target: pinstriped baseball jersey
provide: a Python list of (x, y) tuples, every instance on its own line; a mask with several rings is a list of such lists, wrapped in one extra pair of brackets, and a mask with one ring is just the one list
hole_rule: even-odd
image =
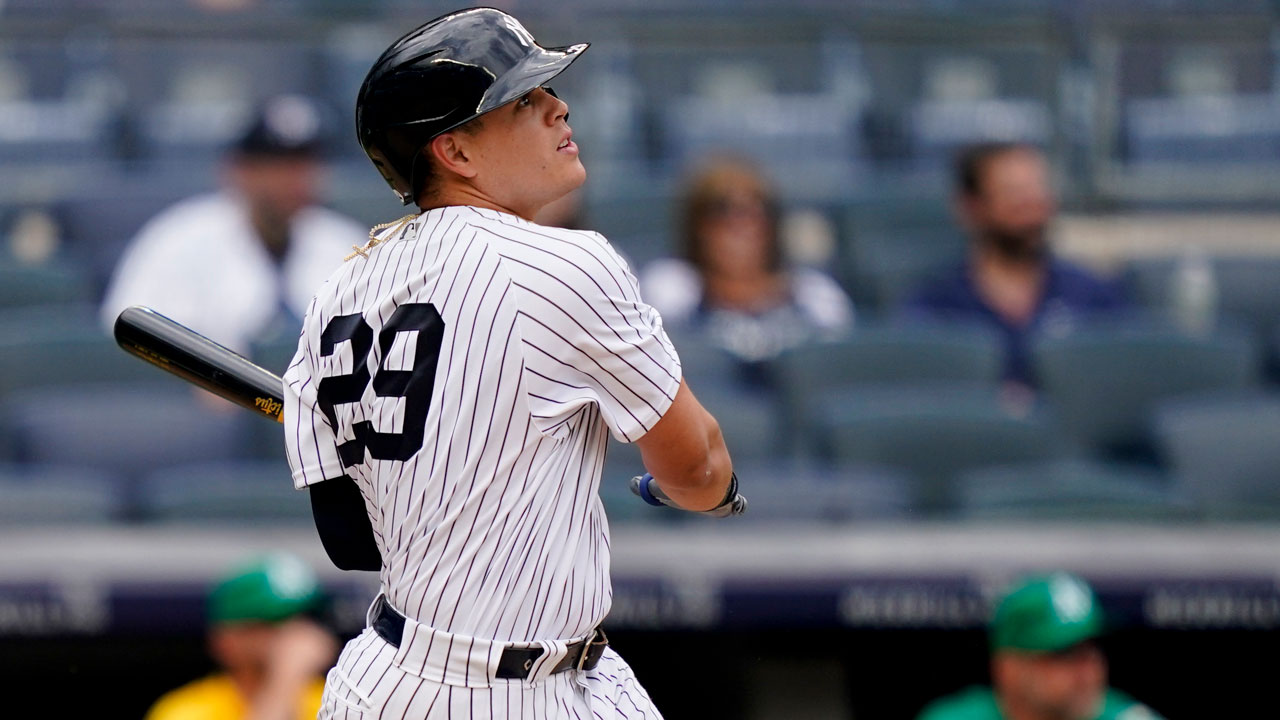
[(285, 429), (295, 485), (299, 488), (344, 475), (352, 476), (362, 493), (382, 556), (381, 587), (393, 607), (428, 628), (474, 638), (526, 642), (583, 637), (605, 617), (610, 605), (608, 525), (597, 493), (608, 434), (632, 442), (652, 427), (674, 400), (682, 370), (657, 313), (640, 299), (633, 276), (599, 234), (543, 227), (497, 211), (465, 207), (435, 208), (380, 235), (381, 244), (349, 262), (320, 289), (307, 314), (297, 354), (285, 376)]

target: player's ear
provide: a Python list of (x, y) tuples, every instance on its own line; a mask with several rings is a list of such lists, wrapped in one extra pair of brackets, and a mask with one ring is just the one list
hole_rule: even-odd
[(432, 139), (425, 151), (430, 153), (437, 170), (451, 172), (464, 178), (470, 178), (476, 176), (476, 169), (473, 164), (470, 149), (460, 133), (446, 132)]

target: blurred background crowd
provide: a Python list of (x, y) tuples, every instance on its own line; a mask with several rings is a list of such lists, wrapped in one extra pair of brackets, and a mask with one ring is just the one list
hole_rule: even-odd
[[(1034, 544), (1040, 528), (1160, 528), (1191, 538), (1267, 538), (1280, 529), (1280, 7), (1267, 0), (648, 0), (514, 0), (502, 3), (548, 45), (592, 41), (587, 60), (557, 79), (590, 179), (545, 222), (603, 232), (628, 260), (647, 299), (660, 310), (693, 388), (721, 423), (752, 506), (748, 527), (806, 554), (806, 543), (836, 543), (863, 527), (968, 530), (1020, 527), (994, 544)], [(123, 306), (145, 303), (283, 373), (312, 290), (374, 226), (405, 214), (354, 141), (353, 97), (373, 58), (400, 33), (456, 6), (409, 0), (0, 0), (0, 518), (16, 542), (37, 543), (41, 532), (154, 532), (159, 538), (199, 532), (206, 550), (267, 527), (278, 544), (300, 544), (310, 531), (307, 499), (290, 488), (279, 428), (201, 395), (119, 351), (104, 330)], [(987, 600), (1016, 571), (1065, 564), (1052, 550), (990, 567), (957, 559), (962, 588), (948, 598), (986, 603), (959, 619), (933, 606), (925, 626), (968, 629), (963, 641), (929, 638), (940, 655), (976, 671), (939, 676), (888, 701), (859, 686), (847, 656), (828, 713), (907, 718), (961, 676), (981, 679)], [(641, 470), (637, 451), (613, 444), (601, 490), (616, 530), (647, 538), (706, 532), (704, 524), (653, 511), (627, 496), (625, 480)], [(1227, 629), (1280, 627), (1279, 553), (1232, 553), (1261, 559), (1196, 579), (1242, 572), (1258, 608)], [(1102, 579), (1098, 594), (1137, 598), (1131, 624), (1153, 626), (1150, 591)], [(32, 577), (16, 554), (0, 571), (0, 606)], [(662, 610), (637, 644), (673, 642)], [(775, 707), (763, 689), (741, 717), (808, 717), (749, 708)], [(1120, 574), (1097, 557), (1070, 571)], [(1152, 643), (1127, 645), (1135, 664), (1150, 662)], [(1171, 718), (1179, 711), (1158, 693), (1142, 697)], [(32, 637), (21, 620), (0, 627), (7, 638)], [(198, 634), (198, 614), (164, 627)], [(735, 633), (776, 626), (737, 621)], [(1181, 577), (1176, 556), (1160, 572)]]

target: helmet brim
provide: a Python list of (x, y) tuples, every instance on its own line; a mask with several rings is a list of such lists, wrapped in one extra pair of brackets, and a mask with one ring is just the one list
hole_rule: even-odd
[(590, 46), (588, 42), (561, 48), (538, 49), (522, 60), (493, 84), (485, 93), (476, 111), (476, 115), (484, 114), (515, 100), (552, 79), (563, 71), (571, 64)]

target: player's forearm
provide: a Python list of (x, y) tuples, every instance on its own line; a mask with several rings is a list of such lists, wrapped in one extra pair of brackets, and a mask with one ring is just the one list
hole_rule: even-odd
[(718, 424), (708, 413), (704, 429), (706, 440), (706, 452), (697, 462), (670, 468), (660, 468), (658, 472), (650, 471), (668, 496), (681, 508), (698, 511), (712, 509), (724, 501), (732, 473), (732, 463)]

